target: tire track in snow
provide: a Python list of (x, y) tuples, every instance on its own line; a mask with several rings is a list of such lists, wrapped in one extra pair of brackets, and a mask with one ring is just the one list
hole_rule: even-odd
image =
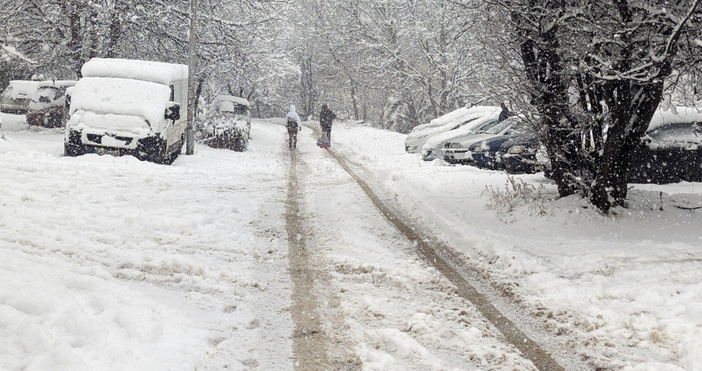
[(481, 293), (472, 285), (445, 259), (437, 251), (437, 247), (433, 246), (426, 237), (403, 221), (398, 213), (394, 211), (378, 197), (368, 184), (353, 171), (345, 160), (333, 150), (329, 149), (329, 153), (340, 165), (359, 185), (385, 218), (393, 225), (407, 238), (415, 244), (423, 257), (455, 285), (459, 294), (473, 304), (482, 314), (488, 320), (502, 333), (506, 340), (522, 352), (523, 356), (531, 361), (540, 371), (566, 371), (563, 367), (547, 352), (493, 305), (489, 297)]
[(333, 369), (328, 356), (330, 339), (323, 331), (317, 295), (314, 290), (314, 282), (318, 275), (313, 268), (311, 251), (307, 248), (298, 199), (299, 199), (299, 185), (297, 175), (297, 151), (291, 150), (290, 155), (288, 190), (285, 217), (289, 248), (290, 275), (293, 283), (293, 292), (291, 296), (291, 316), (295, 325), (293, 336), (293, 355), (295, 360), (294, 365), (295, 370), (308, 371), (320, 371)]

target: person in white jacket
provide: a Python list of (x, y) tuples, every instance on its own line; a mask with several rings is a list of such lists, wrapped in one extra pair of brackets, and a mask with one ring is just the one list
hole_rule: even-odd
[(296, 149), (297, 135), (298, 131), (301, 131), (301, 123), (299, 115), (296, 113), (296, 109), (294, 105), (290, 105), (290, 110), (286, 116), (286, 126), (289, 136), (289, 149)]

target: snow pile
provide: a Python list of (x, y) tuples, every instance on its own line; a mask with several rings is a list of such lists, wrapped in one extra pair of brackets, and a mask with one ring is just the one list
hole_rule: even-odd
[(184, 65), (166, 63), (149, 61), (122, 59), (94, 58), (84, 64), (81, 70), (83, 77), (110, 77), (139, 80), (168, 85), (178, 80), (186, 80), (188, 77), (188, 66)]

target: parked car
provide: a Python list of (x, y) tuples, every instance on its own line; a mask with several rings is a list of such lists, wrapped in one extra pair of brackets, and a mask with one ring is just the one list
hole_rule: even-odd
[(93, 58), (82, 66), (82, 77), (73, 88), (70, 107), (70, 118), (66, 125), (64, 148), (66, 156), (76, 156), (88, 153), (119, 155), (133, 155), (139, 159), (168, 164), (177, 158), (184, 144), (187, 125), (188, 78), (188, 67), (184, 65), (135, 60)]
[(629, 181), (635, 183), (650, 183), (665, 184), (683, 181), (702, 182), (702, 112), (698, 112), (695, 108), (678, 107), (674, 112), (657, 112), (654, 116), (648, 130), (634, 156), (629, 175)]
[(34, 81), (12, 80), (2, 93), (2, 97), (0, 99), (0, 112), (8, 114), (23, 115), (27, 113), (33, 95), (39, 87), (40, 82)]
[(75, 85), (76, 81), (59, 81), (45, 81), (40, 83), (38, 88), (33, 95), (26, 114), (27, 123), (31, 125), (51, 127), (64, 127), (67, 120), (68, 113), (68, 109), (66, 105), (66, 89)]
[(450, 141), (446, 142), (442, 151), (442, 156), (445, 161), (454, 164), (458, 163), (463, 164), (469, 164), (474, 163), (473, 153), (475, 152), (477, 157), (482, 156), (484, 151), (482, 142), (497, 137), (514, 134), (515, 130), (524, 124), (520, 116), (513, 116), (490, 127), (465, 136), (456, 138)]
[(241, 152), (247, 149), (250, 136), (251, 125), (250, 108), (249, 102), (243, 98), (226, 95), (220, 95), (215, 98), (210, 107), (205, 128), (206, 137), (203, 141), (213, 148), (225, 148)]
[(548, 159), (546, 155), (546, 149), (540, 142), (535, 134), (529, 134), (512, 136), (500, 146), (496, 160), (500, 168), (511, 174), (528, 173), (534, 173), (545, 170), (548, 165)]
[(509, 140), (518, 137), (527, 137), (533, 134), (522, 116), (512, 116), (501, 122), (503, 123), (507, 122), (508, 127), (499, 134), (491, 138), (487, 138), (476, 142), (472, 144), (468, 148), (472, 165), (482, 168), (496, 170), (501, 168), (501, 163), (498, 159), (497, 153), (502, 145)]
[(422, 151), (423, 146), (429, 138), (442, 133), (457, 129), (470, 122), (494, 110), (499, 110), (499, 107), (477, 106), (469, 108), (461, 108), (435, 119), (431, 120), (430, 123), (417, 126), (406, 136), (405, 143), (405, 150), (409, 153), (417, 153)]
[(422, 148), (422, 158), (426, 161), (430, 161), (438, 158), (442, 158), (442, 151), (445, 147), (447, 142), (454, 140), (456, 138), (463, 137), (480, 132), (484, 132), (499, 123), (498, 119), (499, 115), (499, 110), (496, 110), (483, 113), (473, 120), (459, 128), (448, 132), (439, 134), (429, 138)]

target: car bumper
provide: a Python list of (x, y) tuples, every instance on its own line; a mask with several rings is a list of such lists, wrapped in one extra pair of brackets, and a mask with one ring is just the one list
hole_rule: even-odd
[(471, 152), (472, 161), (475, 166), (483, 168), (496, 169), (497, 165), (495, 153), (487, 152)]
[(535, 156), (527, 156), (508, 154), (505, 154), (498, 156), (498, 160), (503, 168), (509, 173), (531, 173), (539, 171), (543, 168), (543, 164), (541, 164), (537, 161)]
[(441, 155), (444, 160), (450, 163), (468, 163), (473, 161), (471, 152), (466, 149), (444, 149), (441, 151)]

